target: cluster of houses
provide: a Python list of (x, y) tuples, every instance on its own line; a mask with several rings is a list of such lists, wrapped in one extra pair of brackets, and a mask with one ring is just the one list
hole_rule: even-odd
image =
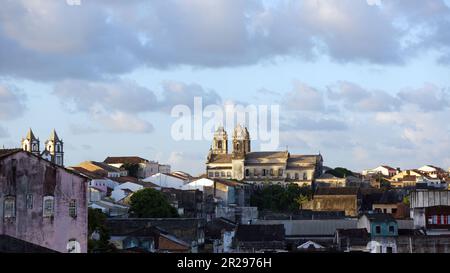
[[(233, 151), (228, 153), (227, 135), (223, 128), (218, 129), (207, 159), (205, 174), (197, 177), (181, 171), (172, 171), (170, 166), (136, 156), (107, 157), (103, 162), (85, 161), (75, 166), (65, 167), (63, 144), (54, 130), (42, 154), (39, 149), (39, 142), (30, 129), (19, 149), (0, 149), (0, 252), (54, 252), (77, 253), (88, 251), (88, 240), (98, 240), (98, 233), (88, 234), (88, 208), (100, 210), (107, 216), (105, 225), (110, 237), (109, 241), (118, 252), (138, 253), (167, 252), (185, 253), (196, 252), (228, 253), (257, 252), (360, 252), (383, 253), (450, 253), (450, 192), (448, 188), (449, 172), (431, 165), (405, 171), (387, 166), (380, 166), (371, 170), (339, 176), (323, 165), (322, 155), (291, 155), (288, 151), (274, 152), (251, 152), (249, 135), (246, 129), (238, 125), (233, 134)], [(282, 186), (293, 184), (309, 188), (313, 194), (295, 211), (270, 211), (251, 206), (251, 198), (257, 189), (273, 184)], [(129, 213), (131, 196), (143, 188), (151, 188), (161, 192), (178, 212), (178, 218), (137, 218)]]

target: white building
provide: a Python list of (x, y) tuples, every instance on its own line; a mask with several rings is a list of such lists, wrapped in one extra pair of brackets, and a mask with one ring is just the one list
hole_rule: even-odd
[(365, 170), (361, 173), (364, 175), (377, 174), (381, 174), (385, 176), (390, 177), (395, 176), (398, 172), (398, 170), (389, 166), (385, 165), (381, 165), (373, 169)]
[(183, 189), (183, 186), (188, 183), (186, 183), (187, 181), (185, 180), (170, 174), (162, 173), (158, 173), (156, 174), (151, 176), (144, 179), (143, 178), (143, 182), (150, 182), (156, 185), (161, 188), (166, 188)]

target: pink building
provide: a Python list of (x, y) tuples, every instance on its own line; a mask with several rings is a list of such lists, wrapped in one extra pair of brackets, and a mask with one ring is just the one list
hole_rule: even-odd
[(73, 172), (30, 153), (19, 149), (5, 150), (0, 150), (0, 233), (51, 249), (59, 252), (68, 253), (87, 252), (88, 225), (87, 220), (87, 195), (88, 183), (87, 179)]

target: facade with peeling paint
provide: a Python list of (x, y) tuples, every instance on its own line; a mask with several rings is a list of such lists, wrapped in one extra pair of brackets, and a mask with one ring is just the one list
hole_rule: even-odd
[(31, 153), (20, 149), (13, 150), (0, 150), (0, 233), (60, 252), (67, 253), (87, 252), (88, 225), (87, 220), (87, 196), (88, 182), (86, 178)]

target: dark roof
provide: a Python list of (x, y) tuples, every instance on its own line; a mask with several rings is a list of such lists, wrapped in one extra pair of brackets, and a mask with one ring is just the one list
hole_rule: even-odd
[(232, 155), (230, 154), (211, 154), (211, 156), (208, 162), (213, 163), (231, 163), (232, 161)]
[(370, 221), (379, 222), (396, 222), (396, 221), (392, 215), (387, 213), (366, 213), (364, 214)]
[(149, 160), (136, 156), (123, 156), (119, 157), (107, 157), (104, 161), (104, 163), (111, 164), (119, 164), (123, 163), (136, 164), (142, 163), (149, 162)]
[(19, 239), (6, 235), (0, 235), (0, 253), (57, 253), (57, 251), (52, 250), (45, 247), (34, 244), (23, 240)]
[(359, 192), (359, 188), (357, 187), (318, 187), (316, 190), (315, 195), (357, 195)]
[(285, 231), (283, 223), (278, 225), (238, 225), (236, 233), (236, 239), (242, 242), (259, 242), (264, 241), (262, 242), (277, 241), (284, 241), (285, 235)]
[(8, 156), (17, 152), (22, 151), (22, 149), (0, 149), (0, 158), (2, 158)]
[(356, 228), (352, 229), (337, 229), (337, 232), (339, 232), (339, 236), (358, 237), (362, 238), (367, 237), (368, 239), (369, 235), (369, 234), (365, 228)]
[(222, 231), (231, 231), (235, 229), (237, 225), (237, 224), (227, 219), (223, 218), (216, 218), (206, 224), (205, 229), (205, 237), (211, 239), (221, 239), (222, 233)]
[(402, 201), (402, 197), (397, 191), (391, 190), (386, 190), (388, 191), (384, 191), (378, 200), (373, 203), (377, 204), (395, 204)]

